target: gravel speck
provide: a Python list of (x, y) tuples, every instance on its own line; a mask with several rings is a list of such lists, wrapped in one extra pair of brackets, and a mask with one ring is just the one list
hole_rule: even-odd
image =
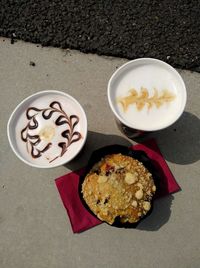
[(35, 62), (31, 61), (30, 61), (29, 65), (35, 67), (36, 66)]

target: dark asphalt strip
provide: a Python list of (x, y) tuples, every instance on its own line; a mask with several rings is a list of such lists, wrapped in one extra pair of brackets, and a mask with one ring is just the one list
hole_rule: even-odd
[(0, 35), (11, 38), (12, 44), (18, 39), (35, 43), (39, 43), (43, 46), (53, 46), (57, 47), (77, 49), (83, 52), (90, 52), (99, 54), (123, 57), (130, 59), (142, 57), (154, 57), (165, 61), (176, 67), (186, 69), (200, 71), (200, 0), (142, 0), (78, 0), (0, 0)]

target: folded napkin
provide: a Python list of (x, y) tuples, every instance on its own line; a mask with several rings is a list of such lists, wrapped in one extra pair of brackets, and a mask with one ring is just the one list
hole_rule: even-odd
[[(56, 179), (55, 182), (61, 198), (65, 208), (66, 208), (71, 224), (73, 232), (76, 233), (82, 232), (99, 224), (103, 223), (95, 217), (86, 210), (81, 201), (79, 195), (78, 189), (79, 183), (79, 179), (80, 175), (84, 173), (84, 169), (82, 169), (77, 171), (69, 173)], [(132, 146), (131, 149), (144, 151), (148, 156), (160, 174), (160, 179), (163, 181), (160, 185), (159, 193), (157, 193), (156, 198), (158, 198), (178, 191), (182, 188), (178, 185), (161, 153), (154, 139), (152, 139), (143, 143)]]

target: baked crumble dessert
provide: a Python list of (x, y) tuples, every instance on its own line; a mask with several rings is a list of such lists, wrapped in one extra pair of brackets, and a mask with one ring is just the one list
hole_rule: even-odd
[(96, 163), (85, 177), (82, 186), (82, 192), (83, 198), (89, 208), (99, 219), (112, 225), (118, 217), (121, 223), (136, 223), (151, 210), (151, 202), (156, 190), (156, 187), (152, 175), (142, 163), (135, 159), (129, 156), (123, 155), (120, 153), (107, 155), (103, 158), (97, 163)]

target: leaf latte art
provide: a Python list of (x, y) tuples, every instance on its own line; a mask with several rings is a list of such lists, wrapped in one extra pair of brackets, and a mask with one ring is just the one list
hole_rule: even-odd
[(129, 95), (124, 97), (119, 97), (117, 100), (117, 102), (121, 104), (125, 113), (129, 106), (135, 104), (137, 108), (139, 111), (142, 110), (147, 104), (148, 110), (152, 108), (154, 105), (157, 109), (158, 108), (166, 103), (168, 103), (174, 100), (175, 99), (175, 95), (173, 94), (168, 90), (162, 90), (160, 95), (155, 87), (154, 89), (154, 93), (152, 97), (150, 97), (148, 92), (146, 88), (142, 87), (139, 93), (134, 89), (129, 90)]

